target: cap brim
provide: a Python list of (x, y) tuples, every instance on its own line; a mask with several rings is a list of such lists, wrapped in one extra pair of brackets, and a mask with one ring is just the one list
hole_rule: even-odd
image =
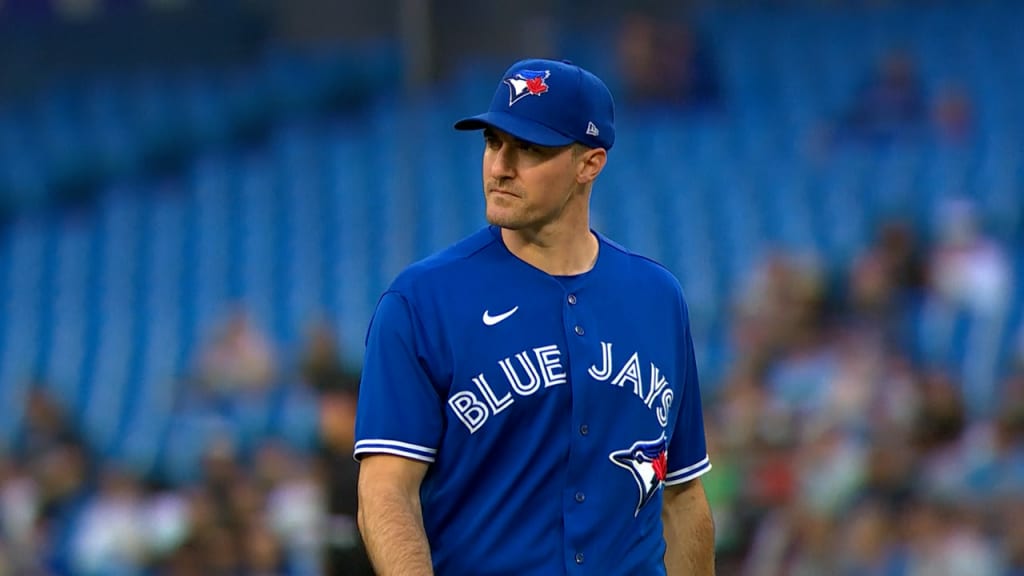
[(574, 139), (534, 121), (503, 112), (488, 112), (460, 120), (453, 125), (456, 130), (477, 130), (491, 127), (507, 133), (521, 140), (542, 146), (554, 147), (565, 146), (574, 143)]

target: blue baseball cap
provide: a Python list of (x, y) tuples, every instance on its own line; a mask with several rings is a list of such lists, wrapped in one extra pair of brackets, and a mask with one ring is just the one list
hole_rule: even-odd
[(602, 80), (592, 73), (566, 60), (529, 59), (516, 62), (505, 73), (495, 92), (488, 112), (460, 120), (453, 126), (458, 130), (474, 130), (492, 127), (533, 144), (556, 147), (578, 142), (588, 147), (610, 149), (615, 141), (614, 104), (610, 91)]

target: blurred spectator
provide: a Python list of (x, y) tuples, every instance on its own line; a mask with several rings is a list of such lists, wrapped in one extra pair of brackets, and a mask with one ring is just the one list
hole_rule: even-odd
[(922, 390), (920, 406), (913, 437), (915, 453), (919, 462), (919, 484), (927, 494), (947, 498), (964, 497), (963, 473), (967, 466), (965, 458), (965, 435), (968, 419), (960, 392), (945, 372), (935, 370), (926, 374), (921, 383)]
[(859, 321), (876, 324), (884, 324), (891, 318), (890, 314), (897, 305), (894, 294), (896, 290), (895, 281), (890, 271), (884, 250), (871, 249), (859, 256), (854, 263), (851, 275), (851, 304), (854, 308), (854, 315)]
[(864, 499), (877, 501), (892, 508), (900, 506), (908, 500), (917, 489), (914, 453), (906, 438), (897, 431), (890, 433), (883, 429), (874, 433), (875, 437), (866, 457), (865, 474), (861, 492)]
[(931, 270), (931, 285), (938, 297), (955, 305), (962, 305), (976, 312), (990, 314), (1002, 309), (1006, 302), (1009, 276), (1008, 262), (1000, 245), (982, 231), (976, 206), (971, 201), (964, 199), (949, 199), (940, 205), (937, 240), (932, 253)]
[(802, 448), (797, 457), (798, 491), (800, 504), (809, 514), (827, 517), (838, 517), (845, 511), (863, 482), (865, 463), (865, 451), (858, 441), (835, 425), (828, 425), (822, 429), (811, 431), (802, 443)]
[(904, 574), (904, 560), (899, 551), (898, 533), (893, 525), (894, 519), (891, 513), (884, 503), (868, 500), (859, 505), (848, 515), (849, 519), (841, 530), (838, 539), (839, 552), (837, 556), (838, 568), (836, 574), (840, 576), (898, 576)]
[(274, 352), (267, 338), (257, 328), (245, 309), (238, 308), (231, 313), (209, 347), (203, 354), (201, 360), (201, 378), (208, 390), (218, 393), (259, 389), (268, 386), (275, 375), (276, 366)]
[(317, 322), (311, 327), (302, 356), (302, 373), (304, 380), (320, 393), (320, 436), (318, 444), (318, 469), (325, 491), (326, 524), (318, 530), (323, 536), (325, 574), (359, 576), (373, 574), (356, 525), (358, 466), (353, 457), (355, 417), (359, 383), (359, 374), (346, 369), (342, 363), (338, 342), (330, 326)]
[(888, 53), (879, 61), (876, 68), (864, 82), (842, 122), (842, 132), (848, 138), (874, 143), (887, 143), (895, 139), (917, 136), (926, 125), (928, 113), (924, 90), (914, 58), (907, 52), (896, 50)]
[(83, 576), (124, 575), (137, 574), (143, 567), (147, 559), (149, 544), (146, 539), (148, 526), (145, 512), (142, 488), (130, 474), (109, 466), (103, 473), (98, 490), (86, 504), (78, 523), (73, 542), (73, 562), (75, 573)]
[(22, 462), (41, 457), (49, 452), (69, 445), (82, 446), (83, 441), (64, 409), (46, 389), (43, 383), (37, 381), (30, 385), (25, 402), (25, 419), (15, 442), (15, 456)]
[(161, 576), (201, 576), (205, 574), (203, 553), (196, 538), (192, 537), (184, 542), (165, 558), (155, 565), (155, 573)]
[(245, 526), (229, 526), (223, 523), (214, 523), (201, 535), (202, 555), (204, 559), (204, 573), (225, 576), (245, 573), (245, 560), (242, 549)]
[(342, 362), (338, 341), (331, 326), (323, 322), (315, 322), (310, 327), (301, 357), (301, 374), (304, 381), (319, 393), (334, 393), (339, 392), (353, 395), (357, 393), (359, 382), (358, 375), (347, 369)]
[(850, 320), (879, 332), (886, 346), (908, 347), (912, 341), (909, 326), (910, 314), (923, 296), (926, 280), (926, 263), (916, 235), (908, 223), (895, 220), (882, 223), (877, 240), (855, 259), (852, 265), (849, 290)]
[(798, 576), (816, 576), (822, 574), (834, 574), (837, 568), (836, 547), (836, 529), (839, 516), (816, 513), (812, 511), (806, 510), (796, 518), (795, 534), (797, 547), (790, 561), (790, 568), (783, 573)]
[[(16, 437), (15, 452), (18, 461), (24, 464), (30, 484), (15, 483), (15, 487), (26, 491), (16, 495), (29, 497), (35, 506), (33, 533), (30, 539), (36, 562), (44, 566), (43, 570), (69, 571), (68, 544), (72, 538), (73, 526), (89, 493), (89, 484), (93, 465), (96, 461), (76, 428), (62, 407), (38, 381), (29, 388), (26, 399), (25, 419)], [(22, 510), (21, 514), (28, 514), (29, 510)]]
[(827, 382), (833, 377), (836, 368), (834, 355), (829, 347), (829, 321), (825, 314), (824, 286), (820, 271), (811, 263), (801, 262), (781, 254), (769, 258), (745, 303), (762, 314), (769, 331), (767, 343), (772, 359), (765, 372), (765, 382), (774, 408), (793, 418), (802, 418), (822, 407), (828, 394)]
[(1010, 401), (1002, 405), (999, 415), (989, 427), (990, 436), (986, 445), (977, 447), (972, 453), (972, 458), (965, 473), (965, 481), (968, 492), (967, 497), (972, 501), (982, 505), (987, 503), (996, 507), (1009, 503), (1024, 494), (1024, 405)]
[(1024, 522), (1019, 521), (1024, 515), (1024, 499), (1016, 498), (999, 509), (996, 514), (997, 518), (997, 526), (1001, 527), (1002, 534), (998, 534), (1000, 550), (999, 557), (1005, 576), (1024, 576)]
[[(927, 326), (925, 348), (930, 360), (944, 365), (958, 353), (964, 358), (962, 377), (965, 396), (969, 409), (976, 415), (990, 415), (995, 401), (999, 347), (1003, 334), (1010, 294), (1011, 276), (1009, 261), (1001, 245), (982, 231), (975, 205), (966, 199), (950, 199), (940, 205), (937, 238), (930, 256), (929, 269), (930, 296), (926, 313)], [(961, 350), (955, 349), (957, 324), (967, 323)]]
[(833, 330), (831, 350), (832, 367), (826, 380), (822, 381), (823, 395), (821, 407), (808, 416), (804, 424), (804, 433), (809, 435), (808, 441), (820, 434), (827, 434), (831, 428), (836, 428), (846, 434), (860, 434), (871, 426), (873, 417), (877, 415), (878, 404), (883, 401), (880, 381), (884, 380), (882, 343), (877, 333), (858, 327)]
[(277, 443), (268, 443), (263, 446), (258, 455), (257, 466), (267, 494), (264, 512), (268, 529), (278, 542), (279, 554), (287, 560), (292, 572), (302, 574), (322, 574), (320, 553), (322, 549), (327, 511), (323, 488), (307, 464), (294, 457), (284, 445)]
[(907, 543), (908, 563), (905, 572), (911, 576), (956, 576), (967, 574), (974, 576), (998, 576), (997, 556), (990, 543), (986, 541), (971, 522), (967, 521), (954, 504), (943, 500), (922, 498), (908, 508), (905, 518), (905, 528), (908, 539)]
[(623, 83), (622, 100), (626, 107), (663, 106), (693, 110), (705, 110), (717, 106), (720, 98), (720, 86), (716, 64), (709, 45), (700, 38), (696, 30), (688, 23), (636, 11), (632, 11), (625, 16), (620, 27), (618, 41), (618, 65)]
[(759, 527), (756, 539), (742, 571), (743, 576), (814, 576), (820, 574), (835, 574), (837, 566), (837, 557), (833, 549), (835, 526), (833, 519), (796, 506), (788, 506), (769, 514)]
[(227, 438), (217, 438), (207, 446), (203, 454), (202, 464), (202, 487), (209, 499), (213, 519), (237, 525), (242, 520), (239, 516), (240, 506), (244, 509), (247, 495), (243, 483), (245, 476), (235, 445)]
[(186, 543), (191, 527), (189, 522), (190, 512), (186, 495), (177, 490), (165, 489), (157, 491), (146, 490), (146, 500), (143, 513), (148, 551), (148, 558), (152, 564), (162, 563), (173, 556), (174, 552)]
[[(244, 552), (244, 574), (255, 576), (285, 576), (293, 573), (288, 567), (285, 555), (281, 549), (281, 544), (266, 526), (259, 524), (250, 525), (242, 537)], [(315, 571), (306, 571), (299, 574), (315, 574)]]
[(784, 352), (795, 356), (802, 356), (816, 347), (825, 322), (825, 286), (821, 272), (813, 262), (802, 261), (792, 255), (778, 252), (770, 254), (752, 270), (737, 303), (737, 322), (740, 328), (736, 335), (741, 354), (749, 354), (758, 359), (760, 369), (768, 368), (769, 358), (777, 361), (776, 355)]
[(0, 454), (0, 557), (0, 573), (7, 574), (31, 573), (38, 569), (37, 563), (40, 546), (36, 532), (40, 505), (37, 485), (34, 480), (18, 463)]
[(966, 89), (958, 85), (950, 85), (942, 88), (935, 97), (931, 107), (931, 121), (936, 138), (939, 143), (957, 146), (971, 143), (975, 133), (975, 112), (973, 103)]
[(725, 385), (716, 405), (717, 429), (720, 436), (719, 442), (728, 452), (746, 456), (742, 451), (754, 445), (763, 438), (773, 438), (780, 434), (787, 436), (780, 426), (774, 426), (774, 435), (765, 424), (768, 407), (768, 399), (760, 380), (761, 374), (749, 366), (744, 369), (735, 369)]

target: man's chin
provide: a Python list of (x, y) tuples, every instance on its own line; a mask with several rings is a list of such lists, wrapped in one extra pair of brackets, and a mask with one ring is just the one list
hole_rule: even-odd
[(486, 218), (489, 224), (506, 229), (517, 230), (523, 227), (522, 222), (515, 218), (508, 215), (487, 213)]

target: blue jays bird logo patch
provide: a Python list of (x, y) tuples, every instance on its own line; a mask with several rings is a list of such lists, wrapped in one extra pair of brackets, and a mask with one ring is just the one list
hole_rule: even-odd
[(539, 96), (547, 92), (549, 88), (545, 81), (550, 75), (550, 71), (546, 70), (541, 71), (527, 70), (521, 70), (512, 77), (503, 80), (510, 87), (510, 97), (509, 106), (511, 106), (523, 98), (530, 95)]
[(667, 473), (666, 439), (663, 433), (656, 441), (639, 441), (633, 444), (629, 449), (612, 452), (609, 457), (614, 464), (631, 472), (639, 490), (639, 500), (634, 515), (638, 515), (640, 510), (649, 502), (662, 487)]

